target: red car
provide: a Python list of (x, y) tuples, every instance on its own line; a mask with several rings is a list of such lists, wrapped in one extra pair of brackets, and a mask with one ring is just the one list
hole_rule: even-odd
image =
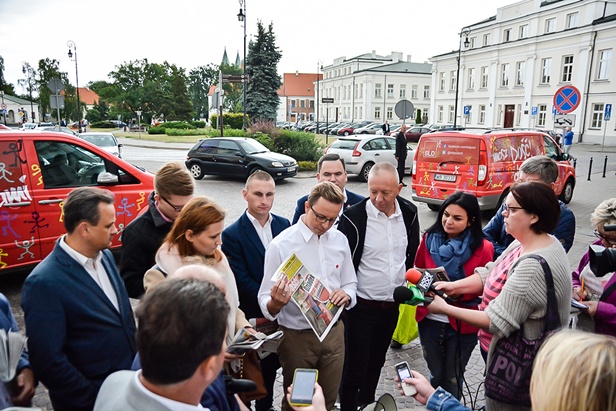
[(429, 128), (425, 127), (416, 126), (409, 129), (405, 132), (405, 136), (408, 142), (418, 142), (420, 137), (422, 135), (431, 131)]
[(339, 129), (337, 133), (338, 135), (343, 136), (347, 136), (354, 133), (355, 128), (361, 127), (355, 124), (351, 124), (351, 125), (346, 126)]

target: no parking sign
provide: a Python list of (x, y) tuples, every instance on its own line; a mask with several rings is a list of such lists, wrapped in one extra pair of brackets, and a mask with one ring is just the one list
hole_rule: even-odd
[(575, 110), (579, 105), (581, 100), (581, 96), (580, 92), (576, 87), (571, 85), (560, 87), (554, 95), (553, 102), (555, 110), (563, 114), (567, 114)]

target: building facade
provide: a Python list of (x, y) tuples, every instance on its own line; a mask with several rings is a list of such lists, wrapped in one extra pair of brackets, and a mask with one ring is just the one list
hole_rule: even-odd
[[(396, 103), (404, 99), (411, 101), (415, 109), (408, 123), (423, 122), (427, 120), (424, 115), (422, 119), (416, 120), (416, 109), (421, 109), (422, 113), (427, 113), (430, 105), (431, 93), (431, 63), (412, 63), (410, 54), (404, 62), (402, 53), (394, 52), (387, 56), (378, 55), (374, 52), (350, 58), (341, 57), (334, 60), (333, 64), (322, 68), (323, 78), (318, 87), (319, 99), (319, 121), (343, 121), (347, 122), (364, 121), (403, 123), (403, 119), (397, 117), (394, 110)], [(334, 99), (333, 103), (321, 103), (323, 97)]]
[(283, 83), (278, 92), (280, 100), (277, 116), (277, 121), (298, 122), (312, 121), (316, 120), (315, 113), (315, 89), (316, 85), (323, 78), (323, 74), (311, 73), (283, 73)]
[[(456, 115), (457, 124), (474, 127), (529, 127), (559, 130), (564, 126), (562, 116), (554, 105), (554, 96), (562, 86), (575, 86), (580, 92), (579, 106), (566, 118), (573, 123), (576, 141), (601, 144), (607, 131), (606, 145), (616, 145), (613, 125), (606, 123), (604, 116), (607, 104), (616, 103), (616, 72), (612, 61), (616, 44), (616, 3), (594, 0), (524, 0), (498, 9), (496, 16), (460, 29), (460, 49), (432, 57), (432, 96), (430, 116), (437, 124), (452, 124)], [(460, 59), (457, 114), (454, 112), (458, 67), (458, 55)]]

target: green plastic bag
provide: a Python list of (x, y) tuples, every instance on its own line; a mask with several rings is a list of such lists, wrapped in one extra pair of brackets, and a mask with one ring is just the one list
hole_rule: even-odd
[(400, 304), (399, 309), (399, 316), (397, 326), (391, 339), (403, 345), (407, 344), (418, 337), (418, 325), (415, 317), (416, 313), (416, 307), (414, 306), (404, 304)]

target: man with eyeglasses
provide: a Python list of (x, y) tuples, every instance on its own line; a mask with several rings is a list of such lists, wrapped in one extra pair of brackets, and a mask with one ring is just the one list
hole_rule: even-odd
[(140, 298), (144, 293), (143, 279), (145, 272), (155, 264), (155, 256), (157, 251), (185, 204), (193, 198), (195, 185), (194, 180), (184, 165), (179, 162), (169, 162), (164, 165), (156, 172), (154, 182), (155, 191), (150, 194), (148, 200), (148, 207), (122, 231), (122, 247), (120, 263), (120, 272), (130, 298)]
[[(338, 154), (330, 153), (322, 156), (318, 162), (318, 168), (316, 176), (318, 182), (329, 181), (333, 183), (341, 189), (344, 196), (344, 203), (341, 209), (340, 214), (345, 210), (353, 205), (358, 203), (364, 199), (364, 197), (350, 191), (345, 188), (347, 181), (347, 174), (345, 170), (345, 161)], [(305, 213), (305, 204), (308, 198), (308, 195), (302, 197), (298, 200), (293, 219), (292, 224), (296, 224), (301, 215)]]
[[(554, 188), (559, 174), (558, 166), (556, 162), (550, 158), (545, 156), (534, 156), (524, 161), (515, 175), (515, 182), (528, 182), (537, 181), (542, 182)], [(494, 260), (496, 260), (501, 254), (513, 241), (513, 237), (506, 232), (504, 222), (503, 212), (506, 206), (504, 202), (494, 216), (483, 229), (484, 235), (494, 246)], [(558, 224), (556, 228), (551, 234), (555, 236), (561, 243), (567, 252), (572, 248), (575, 232), (575, 217), (573, 213), (563, 202), (559, 200), (560, 206), (560, 216)]]
[[(323, 283), (330, 292), (329, 302), (342, 307), (351, 308), (355, 305), (357, 282), (347, 239), (340, 231), (331, 229), (338, 216), (343, 203), (344, 197), (339, 187), (330, 182), (321, 182), (312, 189), (305, 206), (305, 212), (296, 224), (285, 230), (271, 241), (265, 253), (264, 276), (258, 295), (259, 304), (265, 317), (271, 320), (276, 320), (284, 333), (284, 337), (278, 346), (278, 355), (282, 368), (284, 393), (292, 382), (294, 370), (298, 368), (310, 368), (319, 370), (319, 383), (323, 388), (327, 409), (332, 409), (336, 400), (342, 374), (344, 355), (344, 325), (339, 320), (321, 343), (295, 303), (290, 301), (292, 293), (285, 275), (275, 281), (274, 275), (283, 261), (294, 254), (302, 261), (306, 269)], [(282, 400), (282, 411), (291, 411), (290, 405)]]
[(415, 254), (420, 242), (420, 228), (416, 205), (399, 196), (402, 186), (396, 169), (391, 163), (381, 162), (374, 165), (368, 176), (369, 198), (346, 210), (340, 218), (338, 228), (347, 238), (351, 250), (354, 267), (357, 273), (357, 305), (345, 313), (346, 340), (345, 363), (340, 392), (341, 411), (354, 411), (373, 402), (388, 348), (398, 321), (399, 307), (393, 299), (394, 288), (405, 284), (405, 272), (414, 265)]

